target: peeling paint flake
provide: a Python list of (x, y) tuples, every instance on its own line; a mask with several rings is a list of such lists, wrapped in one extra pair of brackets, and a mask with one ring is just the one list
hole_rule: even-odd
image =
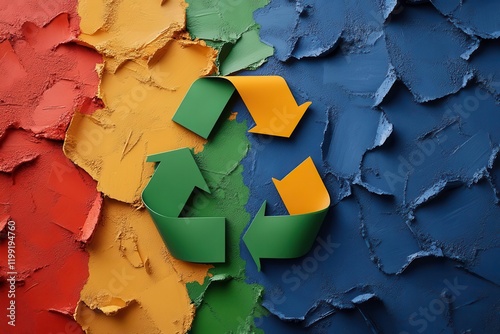
[[(144, 44), (134, 44), (118, 42), (125, 36), (119, 26), (125, 23), (124, 18), (131, 14), (130, 7), (113, 6), (108, 9), (108, 15), (116, 18), (106, 34), (96, 34), (80, 37), (93, 44), (104, 55), (104, 66), (100, 73), (100, 80), (99, 96), (104, 103), (104, 108), (98, 110), (91, 115), (77, 114), (73, 119), (69, 127), (65, 142), (65, 153), (77, 164), (83, 168), (98, 181), (98, 189), (108, 196), (121, 201), (139, 205), (141, 191), (153, 171), (153, 166), (144, 162), (146, 155), (186, 146), (201, 150), (205, 141), (172, 122), (171, 118), (191, 84), (197, 77), (212, 73), (214, 68), (215, 52), (201, 41), (192, 41), (176, 36), (184, 33), (184, 21), (170, 13), (171, 22), (163, 21), (163, 12), (171, 10), (183, 11), (184, 3), (168, 2), (168, 6), (149, 10), (154, 17), (144, 21), (146, 32), (161, 36)], [(94, 14), (81, 11), (80, 15), (85, 18)], [(178, 71), (179, 62), (184, 64), (182, 72)]]
[[(456, 94), (431, 105), (418, 104), (413, 101), (409, 92), (399, 85), (393, 98), (384, 103), (381, 107), (394, 127), (392, 135), (393, 143), (389, 146), (384, 145), (367, 153), (364, 157), (362, 167), (362, 180), (377, 188), (394, 195), (404, 203), (413, 201), (422, 195), (424, 189), (428, 189), (440, 179), (442, 175), (449, 180), (459, 180), (465, 183), (470, 183), (479, 178), (488, 165), (491, 154), (500, 139), (495, 128), (500, 120), (494, 97), (479, 86), (472, 85)], [(407, 110), (404, 114), (400, 110)]]
[(187, 29), (193, 37), (202, 39), (218, 51), (217, 64), (221, 75), (227, 75), (243, 69), (251, 69), (260, 66), (273, 52), (271, 47), (261, 42), (259, 38), (259, 26), (253, 21), (253, 13), (256, 9), (265, 5), (268, 0), (249, 1), (239, 0), (233, 1), (211, 0), (187, 1), (190, 5), (187, 9)]
[[(0, 173), (0, 254), (8, 254), (10, 226), (16, 224), (16, 276), (5, 260), (0, 266), (0, 292), (4, 297), (12, 283), (16, 288), (18, 329), (24, 333), (264, 333), (500, 333), (498, 305), (500, 298), (500, 224), (500, 132), (499, 1), (470, 0), (344, 0), (255, 0), (140, 0), (0, 1)], [(169, 252), (141, 200), (141, 193), (156, 168), (146, 156), (188, 146), (211, 192), (195, 191), (181, 210), (181, 217), (226, 217), (227, 262), (212, 265), (179, 261)], [(170, 120), (193, 82), (202, 76), (232, 74), (246, 75), (281, 75), (297, 99), (314, 102), (289, 139), (247, 133), (255, 125), (241, 100), (232, 100), (207, 141)], [(309, 253), (296, 259), (265, 259), (259, 272), (241, 237), (265, 200), (269, 216), (288, 214), (271, 180), (284, 174), (308, 157), (312, 158), (333, 202)]]
[[(325, 54), (334, 49), (341, 34), (344, 22), (344, 6), (343, 2), (325, 2), (319, 6), (313, 1), (302, 1), (298, 2), (292, 1), (281, 0), (279, 1), (272, 1), (269, 5), (262, 9), (256, 10), (256, 21), (261, 24), (262, 40), (275, 48), (276, 56), (280, 61), (285, 61), (292, 57), (299, 59), (306, 57), (315, 57)], [(322, 30), (321, 25), (328, 23), (329, 27), (328, 31)]]
[[(17, 166), (11, 173), (0, 173), (0, 217), (9, 217), (15, 226), (15, 249), (16, 259), (14, 271), (18, 273), (16, 277), (16, 316), (18, 320), (16, 327), (25, 332), (48, 332), (56, 330), (62, 331), (70, 325), (78, 330), (78, 326), (72, 319), (50, 310), (66, 306), (71, 314), (78, 303), (80, 291), (88, 275), (88, 254), (82, 250), (79, 242), (81, 230), (86, 228), (89, 234), (93, 231), (91, 226), (84, 227), (93, 202), (98, 195), (95, 182), (85, 173), (73, 164), (63, 155), (61, 143), (42, 139), (34, 139), (30, 133), (22, 130), (9, 130), (0, 144), (0, 154), (4, 159), (16, 161), (16, 155), (25, 152), (33, 152), (38, 158)], [(13, 271), (4, 260), (0, 269), (0, 274), (3, 282), (13, 274), (7, 274)], [(0, 239), (0, 252), (7, 254), (8, 238)], [(0, 290), (3, 295), (7, 296), (9, 284), (2, 284)], [(9, 151), (8, 147), (15, 144), (16, 150)], [(25, 323), (19, 319), (33, 319)], [(48, 289), (57, 293), (47, 294)], [(0, 327), (6, 326), (6, 320)]]
[(2, 58), (0, 69), (9, 79), (3, 81), (0, 85), (2, 96), (0, 102), (0, 111), (3, 115), (0, 121), (0, 137), (10, 127), (21, 127), (34, 133), (41, 137), (60, 140), (64, 139), (65, 131), (75, 110), (81, 109), (86, 99), (91, 99), (95, 93), (92, 83), (96, 84), (98, 79), (94, 69), (96, 63), (100, 61), (100, 57), (93, 51), (83, 46), (75, 44), (76, 35), (74, 18), (64, 12), (42, 26), (38, 26), (27, 21), (18, 33), (0, 44), (0, 54)]
[[(416, 101), (423, 102), (434, 100), (456, 92), (465, 86), (470, 76), (471, 71), (466, 61), (460, 56), (476, 44), (474, 40), (445, 20), (430, 6), (425, 5), (406, 8), (384, 29), (390, 57), (398, 76), (411, 91)], [(422, 29), (423, 25), (427, 29)]]
[[(0, 252), (6, 256), (0, 266), (0, 281), (1, 305), (4, 310), (15, 301), (14, 320), (9, 309), (4, 315), (0, 327), (1, 332), (43, 333), (70, 331), (81, 334), (81, 329), (73, 318), (81, 290), (88, 276), (88, 255), (80, 246), (92, 235), (98, 214), (100, 207), (94, 203), (100, 196), (96, 189), (96, 183), (82, 170), (70, 162), (63, 154), (62, 145), (66, 129), (75, 111), (84, 108), (91, 111), (94, 106), (92, 102), (97, 90), (98, 77), (94, 65), (102, 60), (97, 53), (76, 41), (79, 29), (79, 21), (76, 11), (76, 1), (26, 1), (15, 3), (3, 1), (0, 5), (0, 71), (2, 75), (0, 86), (0, 218), (1, 225)], [(15, 255), (15, 261), (7, 260), (7, 254)], [(15, 298), (11, 293), (14, 286)]]
[(495, 39), (500, 37), (500, 22), (497, 16), (491, 14), (500, 12), (500, 5), (497, 1), (459, 0), (431, 0), (432, 3), (436, 8), (441, 13), (449, 18), (451, 22), (466, 33), (472, 36), (478, 36), (487, 39)]
[[(263, 199), (278, 203), (277, 195), (266, 180), (281, 172), (282, 166), (293, 165), (305, 154), (320, 162), (319, 170), (334, 201), (313, 248), (303, 257), (286, 261), (268, 260), (262, 262), (262, 274), (247, 264), (247, 281), (263, 286), (262, 304), (270, 313), (259, 320), (261, 329), (269, 333), (338, 332), (354, 333), (473, 332), (497, 332), (500, 325), (497, 319), (498, 271), (493, 262), (498, 260), (498, 207), (500, 192), (498, 90), (495, 86), (498, 54), (495, 44), (479, 32), (496, 19), (494, 12), (473, 11), (474, 1), (454, 2), (443, 16), (445, 3), (419, 1), (346, 1), (342, 2), (274, 1), (255, 12), (262, 40), (274, 46), (276, 54), (255, 72), (260, 75), (277, 74), (286, 77), (292, 90), (314, 103), (289, 141), (248, 136), (251, 148), (243, 162), (243, 176), (251, 194), (245, 209), (252, 215), (257, 214)], [(479, 30), (472, 18), (480, 12), (487, 17)], [(268, 208), (273, 214), (285, 214), (285, 207), (277, 204)], [(458, 22), (458, 8), (468, 6), (468, 12), (460, 9), (460, 15), (469, 19)], [(241, 256), (250, 262), (251, 256), (243, 249)], [(252, 122), (240, 113), (236, 120)], [(278, 164), (275, 153), (280, 151)]]
[(498, 62), (498, 55), (500, 52), (500, 46), (497, 42), (489, 41), (482, 41), (477, 51), (471, 56), (471, 64), (476, 71), (476, 75), (478, 79), (486, 88), (489, 92), (495, 95), (497, 101), (500, 101), (500, 66)]
[(362, 226), (361, 227), (361, 234), (366, 241), (366, 244), (370, 251), (372, 260), (384, 273), (391, 274), (396, 274), (407, 262), (410, 255), (421, 250), (420, 246), (413, 234), (411, 229), (406, 225), (405, 216), (399, 213), (397, 202), (393, 198), (389, 198), (371, 194), (361, 189), (356, 188), (355, 194), (360, 202)]

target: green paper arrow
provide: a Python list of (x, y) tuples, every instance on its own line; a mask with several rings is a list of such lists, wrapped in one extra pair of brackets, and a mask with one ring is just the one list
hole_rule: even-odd
[(178, 218), (195, 187), (210, 193), (208, 187), (195, 161), (191, 151), (185, 148), (148, 156), (147, 161), (159, 163), (151, 179), (142, 194), (142, 200), (150, 213), (155, 224), (170, 252), (173, 256), (184, 261), (204, 263), (216, 263), (225, 261), (225, 217), (212, 217)]
[(315, 240), (324, 219), (327, 213), (328, 208), (315, 212), (303, 214), (284, 216), (265, 216), (265, 212), (266, 202), (264, 202), (249, 228), (243, 237), (243, 240), (250, 252), (260, 272), (261, 267), (260, 260), (264, 258), (286, 259), (299, 257), (304, 255), (309, 251)]
[(228, 81), (215, 78), (211, 79), (205, 78), (201, 78), (194, 81), (175, 114), (172, 119), (175, 122), (182, 125), (191, 131), (206, 139), (209, 135), (230, 99), (235, 90), (234, 86)]
[(261, 267), (260, 260), (264, 258), (296, 258), (304, 255), (311, 249), (330, 205), (330, 196), (310, 156), (304, 161), (281, 180), (273, 179), (275, 186), (290, 214), (289, 216), (265, 216), (266, 201), (261, 207), (244, 236), (243, 240), (250, 252), (260, 272)]
[(311, 103), (307, 102), (298, 105), (284, 78), (277, 76), (226, 76), (224, 77), (203, 77), (196, 80), (188, 91), (172, 119), (172, 120), (202, 137), (207, 139), (235, 90), (237, 90), (256, 124), (249, 132), (289, 138)]

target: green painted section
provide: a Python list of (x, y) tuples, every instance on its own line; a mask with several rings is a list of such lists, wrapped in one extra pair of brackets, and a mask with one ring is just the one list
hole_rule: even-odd
[(267, 4), (269, 0), (186, 0), (189, 5), (187, 9), (187, 28), (192, 37), (202, 39), (210, 45), (219, 51), (218, 66), (221, 75), (226, 75), (244, 69), (254, 69), (261, 65), (267, 57), (271, 57), (274, 51), (272, 47), (260, 41), (258, 37), (259, 27), (253, 19), (253, 12)]
[(257, 68), (263, 64), (267, 58), (273, 56), (273, 48), (261, 42), (258, 29), (252, 29), (242, 34), (242, 35), (235, 45), (231, 44), (226, 54), (221, 54), (218, 59), (219, 61), (219, 70), (221, 75), (227, 75), (238, 71), (242, 69), (247, 69), (252, 70)]
[(202, 305), (198, 310), (195, 318), (191, 333), (263, 333), (263, 331), (255, 327), (254, 319), (260, 317), (264, 314), (262, 308), (255, 306), (259, 304), (261, 296), (261, 288), (255, 285), (249, 285), (242, 280), (238, 279), (212, 282), (205, 293), (204, 301)]
[(202, 286), (195, 282), (187, 284), (188, 291), (192, 301), (198, 306), (191, 333), (263, 333), (254, 326), (254, 318), (266, 314), (265, 309), (259, 304), (263, 289), (257, 285), (253, 285), (245, 283), (245, 262), (240, 256), (240, 240), (243, 230), (250, 220), (250, 216), (245, 210), (245, 206), (249, 198), (249, 192), (243, 181), (241, 160), (245, 157), (249, 149), (249, 142), (246, 136), (247, 124), (234, 121), (224, 121), (215, 131), (213, 138), (207, 143), (203, 151), (195, 156), (199, 168), (209, 187), (211, 193), (197, 192), (192, 197), (187, 206), (186, 216), (201, 217), (226, 217), (226, 262), (218, 264), (208, 272), (213, 276), (206, 279)]

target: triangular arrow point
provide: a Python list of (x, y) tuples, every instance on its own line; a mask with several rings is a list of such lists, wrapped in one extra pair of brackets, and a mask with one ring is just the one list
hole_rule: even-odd
[(308, 101), (302, 104), (303, 105), (298, 106), (301, 111), (303, 107), (304, 110), (302, 114), (305, 113), (305, 112), (307, 109), (312, 103), (311, 101)]
[(249, 251), (253, 259), (256, 264), (259, 273), (261, 269), (261, 264), (259, 255), (257, 254), (258, 248), (258, 244), (259, 240), (247, 240), (252, 238), (252, 235), (257, 236), (259, 233), (254, 233), (254, 229), (256, 228), (255, 224), (264, 223), (261, 221), (265, 216), (265, 212), (267, 200), (266, 202), (265, 200), (254, 218), (251, 223), (248, 229), (243, 237), (243, 240)]
[[(149, 162), (155, 162), (159, 164), (164, 163), (169, 164), (164, 160), (169, 159), (172, 161), (181, 159), (182, 155), (185, 155), (185, 159), (189, 160), (189, 165), (185, 168), (193, 168), (193, 175), (192, 178), (195, 182), (194, 186), (210, 194), (210, 190), (201, 172), (198, 167), (193, 155), (193, 151), (188, 148), (181, 148), (175, 150), (158, 153), (147, 156), (146, 161)], [(192, 167), (196, 165), (196, 169)], [(153, 174), (154, 177), (156, 170)], [(175, 156), (175, 159), (172, 158)]]

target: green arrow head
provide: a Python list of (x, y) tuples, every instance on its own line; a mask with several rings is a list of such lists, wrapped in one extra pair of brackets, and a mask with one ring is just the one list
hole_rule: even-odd
[(187, 148), (175, 150), (152, 155), (147, 158), (147, 162), (159, 162), (151, 179), (142, 194), (143, 201), (147, 207), (163, 215), (173, 217), (177, 217), (181, 212), (192, 192), (194, 187), (210, 192), (208, 187), (198, 167), (191, 151)]
[[(175, 177), (184, 178), (193, 182), (193, 185), (206, 192), (210, 193), (209, 188), (198, 167), (191, 150), (187, 148), (183, 148), (175, 150), (164, 152), (148, 156), (146, 162), (159, 162), (157, 163), (166, 162), (172, 170), (179, 172)], [(156, 169), (160, 169), (160, 163)]]
[(260, 257), (261, 243), (265, 241), (261, 239), (261, 237), (263, 232), (262, 229), (265, 224), (264, 219), (265, 219), (265, 215), (266, 201), (264, 201), (262, 205), (245, 234), (243, 237), (243, 240), (249, 251), (253, 259), (256, 264), (259, 273), (261, 269)]
[(266, 202), (264, 202), (244, 236), (243, 240), (247, 247), (260, 272), (261, 266), (260, 262), (262, 258), (287, 259), (300, 257), (304, 255), (311, 249), (328, 209), (328, 208), (319, 211), (303, 214), (279, 216), (265, 216), (265, 212)]

